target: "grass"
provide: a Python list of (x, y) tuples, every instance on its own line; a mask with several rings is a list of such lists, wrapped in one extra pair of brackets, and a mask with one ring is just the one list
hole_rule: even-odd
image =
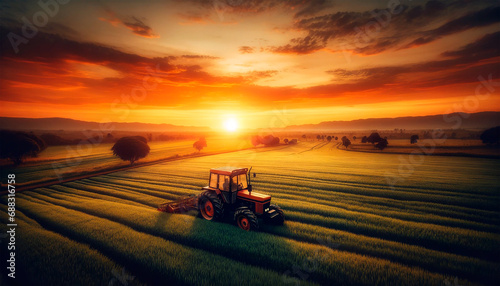
[[(343, 285), (442, 285), (458, 276), (459, 284), (495, 284), (499, 277), (500, 263), (498, 245), (500, 241), (499, 183), (495, 172), (500, 166), (500, 162), (492, 159), (443, 157), (426, 157), (422, 164), (414, 167), (413, 173), (391, 188), (386, 184), (385, 171), (397, 172), (400, 165), (397, 155), (344, 152), (335, 148), (334, 143), (302, 142), (297, 145), (251, 150), (182, 160), (138, 168), (42, 188), (18, 194), (17, 204), (26, 253), (40, 251), (36, 242), (39, 237), (58, 236), (48, 247), (58, 249), (59, 243), (66, 246), (60, 248), (75, 257), (76, 262), (68, 264), (68, 271), (76, 277), (71, 280), (41, 275), (41, 281), (50, 281), (52, 285), (61, 285), (78, 278), (91, 284), (108, 284), (111, 269), (123, 267), (135, 277), (134, 283), (156, 284), (168, 282), (175, 285), (251, 285), (256, 283), (264, 285), (298, 284)], [(198, 193), (207, 182), (209, 168), (226, 165), (252, 166), (257, 175), (253, 182), (255, 191), (271, 194), (274, 202), (285, 209), (286, 223), (281, 227), (263, 225), (260, 232), (246, 233), (230, 223), (209, 222), (192, 215), (173, 215), (155, 211), (158, 204), (185, 195)], [(60, 252), (46, 253), (31, 258), (39, 271), (44, 268), (44, 261), (66, 261)], [(89, 274), (87, 265), (88, 261), (95, 261), (95, 274)], [(27, 279), (35, 279), (36, 275), (30, 272)], [(63, 265), (52, 272), (63, 271)]]

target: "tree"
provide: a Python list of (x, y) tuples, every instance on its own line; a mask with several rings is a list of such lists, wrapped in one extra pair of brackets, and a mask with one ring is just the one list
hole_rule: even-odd
[(344, 135), (341, 139), (342, 141), (342, 145), (346, 147), (347, 148), (350, 144), (351, 146), (351, 141), (345, 136)]
[(375, 133), (371, 133), (369, 137), (367, 137), (367, 142), (368, 142), (373, 144), (381, 141), (379, 140), (383, 140), (382, 139), (378, 133), (374, 132)]
[(388, 143), (387, 139), (382, 139), (374, 146), (377, 148), (381, 150), (385, 149), (387, 147)]
[(338, 140), (338, 137), (336, 135), (335, 140)]
[(286, 138), (282, 141), (286, 144), (288, 144), (289, 140)]
[(302, 136), (303, 139), (306, 139), (307, 137), (306, 133), (305, 135), (304, 133)]
[(353, 139), (355, 142), (357, 137), (355, 135), (354, 137), (353, 135)]
[(331, 136), (327, 136), (327, 141), (330, 142), (331, 142), (332, 138)]
[(362, 142), (363, 143), (367, 143), (367, 136), (363, 136), (362, 139), (361, 143)]
[(480, 136), (480, 138), (484, 144), (496, 144), (500, 143), (500, 126), (496, 126), (498, 127), (491, 128), (484, 131)]
[(37, 157), (39, 153), (46, 149), (46, 145), (44, 141), (32, 133), (28, 133), (16, 131), (0, 130), (0, 158), (4, 159), (8, 159), (12, 161), (15, 166), (20, 165), (26, 157)]
[(412, 135), (410, 139), (410, 143), (413, 144), (417, 143), (418, 139), (419, 141), (419, 136), (417, 135)]
[(280, 140), (279, 137), (275, 137), (272, 135), (268, 135), (263, 137), (261, 143), (267, 146), (272, 146), (279, 145)]
[(321, 135), (317, 135), (317, 137), (316, 137), (318, 141), (321, 140)]
[(130, 161), (131, 165), (132, 164), (139, 159), (144, 158), (148, 155), (150, 151), (150, 147), (148, 146), (146, 138), (139, 136), (131, 136), (127, 137), (122, 137), (115, 143), (111, 149), (114, 155), (125, 161)]
[(251, 144), (255, 147), (259, 145), (260, 144), (262, 144), (262, 138), (260, 137), (261, 136), (255, 135), (251, 137)]
[(203, 148), (207, 147), (206, 139), (204, 137), (200, 137), (202, 138), (199, 138), (199, 140), (193, 143), (193, 148), (197, 149), (199, 153)]

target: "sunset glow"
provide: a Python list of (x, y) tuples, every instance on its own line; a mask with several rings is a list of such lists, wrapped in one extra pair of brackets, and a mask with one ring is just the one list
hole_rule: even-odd
[[(241, 110), (239, 123), (247, 128), (267, 128), (272, 125), (319, 123), (323, 121), (439, 114), (451, 112), (500, 111), (499, 64), (500, 20), (498, 3), (489, 1), (468, 1), (459, 5), (451, 1), (402, 1), (398, 7), (388, 7), (388, 1), (335, 2), (331, 1), (190, 1), (113, 1), (105, 4), (92, 1), (74, 1), (59, 5), (57, 12), (29, 38), (23, 34), (23, 17), (33, 22), (33, 17), (41, 8), (36, 1), (19, 1), (6, 4), (2, 30), (0, 94), (3, 117), (62, 117), (92, 121), (163, 123), (192, 126), (221, 126), (221, 119), (216, 115)], [(226, 131), (235, 131), (239, 124), (223, 124)], [(477, 99), (474, 105), (466, 104), (469, 97)]]

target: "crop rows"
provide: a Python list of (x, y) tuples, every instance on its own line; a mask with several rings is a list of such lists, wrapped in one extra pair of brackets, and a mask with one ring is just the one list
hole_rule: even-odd
[[(125, 269), (136, 277), (132, 283), (161, 283), (199, 285), (251, 285), (259, 282), (264, 285), (298, 284), (395, 285), (442, 285), (458, 276), (460, 283), (492, 284), (499, 279), (500, 263), (500, 213), (496, 208), (500, 201), (500, 186), (492, 169), (500, 166), (496, 160), (465, 158), (428, 158), (396, 186), (388, 186), (385, 177), (386, 172), (398, 172), (397, 155), (371, 154), (338, 151), (331, 143), (304, 142), (295, 146), (253, 150), (189, 159), (144, 167), (38, 189), (19, 194), (17, 202), (24, 242), (36, 253), (31, 260), (41, 269), (46, 258), (65, 261), (61, 253), (39, 254), (35, 242), (38, 236), (45, 243), (65, 244), (60, 250), (70, 251), (84, 264), (93, 259), (92, 268), (75, 263), (67, 263), (75, 277), (61, 277), (59, 281), (51, 275), (36, 275), (28, 272), (28, 282), (36, 282), (35, 278), (61, 285), (80, 277), (103, 285), (113, 278), (110, 269)], [(252, 167), (257, 174), (253, 181), (255, 192), (267, 193), (285, 210), (286, 222), (283, 227), (262, 225), (261, 231), (246, 233), (228, 222), (210, 222), (196, 217), (195, 213), (180, 215), (156, 212), (157, 204), (186, 195), (199, 193), (199, 188), (207, 184), (209, 168), (225, 165)], [(89, 275), (90, 268), (96, 275)]]

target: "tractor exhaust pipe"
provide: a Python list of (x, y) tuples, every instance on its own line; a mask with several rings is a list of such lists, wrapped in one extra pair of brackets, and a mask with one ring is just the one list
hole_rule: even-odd
[(249, 171), (248, 169), (247, 178), (248, 184), (247, 189), (250, 195), (251, 195), (252, 190), (251, 179), (251, 171), (252, 167), (250, 167)]

